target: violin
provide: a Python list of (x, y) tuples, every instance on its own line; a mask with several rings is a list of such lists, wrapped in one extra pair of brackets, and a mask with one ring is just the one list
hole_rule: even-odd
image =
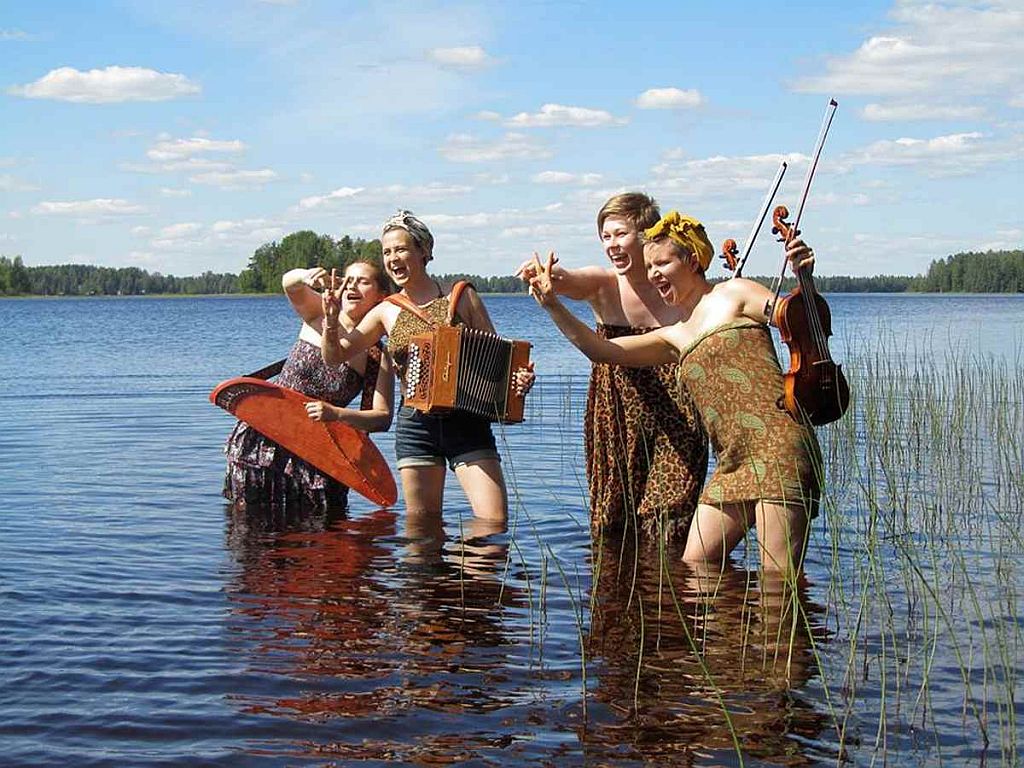
[[(840, 366), (831, 359), (827, 338), (832, 335), (830, 310), (826, 301), (815, 289), (813, 280), (804, 268), (796, 271), (797, 285), (790, 293), (775, 302), (771, 316), (790, 352), (790, 367), (784, 378), (783, 406), (796, 418), (806, 417), (816, 427), (840, 419), (847, 409), (850, 395), (848, 384)], [(773, 211), (773, 233), (780, 235), (780, 240), (787, 243), (800, 233), (786, 221), (790, 213), (783, 204)]]

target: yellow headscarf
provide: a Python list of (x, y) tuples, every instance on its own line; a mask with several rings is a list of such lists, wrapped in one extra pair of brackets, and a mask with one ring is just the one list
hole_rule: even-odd
[(667, 213), (653, 226), (644, 231), (644, 239), (651, 240), (661, 236), (666, 236), (695, 255), (702, 269), (707, 270), (712, 260), (714, 251), (701, 222), (694, 218), (682, 215), (674, 210)]

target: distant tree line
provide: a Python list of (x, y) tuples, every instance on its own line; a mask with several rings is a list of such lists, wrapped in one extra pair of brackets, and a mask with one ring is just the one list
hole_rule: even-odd
[(948, 292), (980, 292), (1001, 293), (1024, 292), (1024, 251), (990, 251), (984, 252), (966, 252), (952, 255), (943, 260), (937, 260), (932, 262), (926, 275), (915, 282), (914, 290), (943, 293)]
[(341, 273), (352, 261), (367, 260), (377, 264), (381, 264), (381, 246), (378, 240), (353, 239), (346, 235), (336, 241), (328, 235), (322, 235), (309, 231), (300, 231), (287, 236), (279, 242), (268, 243), (258, 247), (249, 260), (248, 266), (239, 274), (237, 291), (243, 293), (265, 293), (281, 291), (281, 278), (285, 272), (297, 268), (305, 268), (317, 265), (329, 270), (336, 269)]
[(189, 295), (231, 293), (238, 292), (238, 276), (231, 274), (219, 274), (208, 271), (198, 276), (177, 277), (153, 273), (134, 267), (116, 268), (77, 264), (25, 267), (20, 256), (11, 258), (0, 256), (0, 295), (80, 296), (103, 295), (183, 294)]
[[(257, 248), (240, 274), (205, 272), (199, 276), (176, 277), (133, 267), (115, 268), (76, 264), (26, 267), (20, 257), (0, 256), (0, 295), (83, 296), (87, 295), (198, 294), (264, 293), (280, 291), (281, 276), (290, 269), (315, 265), (342, 270), (355, 259), (381, 263), (380, 241), (345, 237), (338, 239), (308, 231), (300, 231)], [(870, 277), (815, 276), (815, 284), (820, 291), (839, 293), (877, 292), (1024, 292), (1024, 250), (959, 253), (933, 262), (924, 276), (887, 275)], [(447, 287), (459, 279), (469, 280), (483, 293), (523, 293), (526, 287), (514, 276), (481, 276), (458, 273), (437, 275), (438, 281)], [(787, 276), (782, 289), (788, 292), (796, 282)], [(766, 285), (771, 283), (772, 277), (753, 277)]]

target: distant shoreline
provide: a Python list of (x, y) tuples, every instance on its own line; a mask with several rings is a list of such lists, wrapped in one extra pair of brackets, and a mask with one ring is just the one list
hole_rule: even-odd
[[(215, 293), (193, 294), (171, 293), (147, 294), (126, 294), (122, 295), (110, 294), (79, 295), (71, 294), (60, 295), (26, 294), (11, 296), (0, 296), (0, 300), (17, 300), (40, 299), (50, 300), (83, 299), (90, 300), (167, 299), (223, 298), (232, 299), (259, 298), (277, 297), (286, 298), (283, 292), (269, 293)], [(823, 295), (890, 296), (896, 295), (930, 297), (938, 296), (959, 297), (975, 296), (979, 297), (1024, 296), (1024, 291), (1006, 292), (945, 292), (935, 291), (931, 292), (917, 291), (819, 291)], [(496, 298), (510, 296), (523, 297), (528, 296), (527, 292), (480, 292), (481, 297)]]

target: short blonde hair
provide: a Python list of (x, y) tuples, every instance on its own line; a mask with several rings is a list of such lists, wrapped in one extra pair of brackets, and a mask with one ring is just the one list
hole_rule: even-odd
[(597, 228), (599, 235), (606, 219), (610, 217), (622, 218), (630, 222), (640, 232), (655, 225), (661, 217), (657, 202), (651, 197), (641, 192), (626, 192), (614, 196), (607, 200), (597, 214)]

